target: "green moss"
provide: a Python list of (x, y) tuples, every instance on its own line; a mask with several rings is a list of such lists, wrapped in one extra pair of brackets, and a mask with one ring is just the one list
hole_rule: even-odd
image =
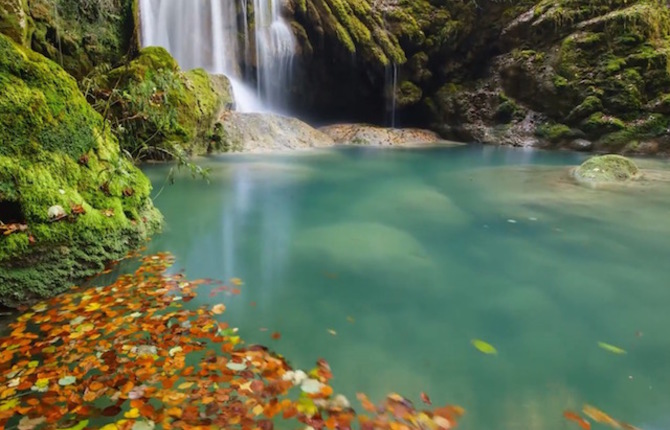
[(596, 112), (582, 122), (582, 127), (587, 133), (591, 133), (593, 135), (600, 135), (624, 129), (626, 126), (623, 121), (615, 117), (606, 115), (601, 112)]
[(585, 98), (582, 103), (575, 107), (569, 114), (567, 118), (569, 122), (579, 121), (597, 112), (602, 111), (603, 107), (601, 100), (597, 96), (590, 95)]
[(128, 64), (113, 70), (106, 77), (98, 78), (101, 84), (92, 94), (97, 97), (96, 104), (100, 112), (106, 112), (111, 105), (109, 112), (114, 132), (118, 135), (122, 147), (138, 158), (170, 158), (177, 145), (190, 153), (205, 153), (210, 146), (209, 138), (218, 116), (225, 108), (232, 106), (232, 92), (227, 78), (220, 76), (213, 77), (201, 69), (182, 72), (175, 61), (164, 48), (150, 47), (141, 50), (138, 57)]
[(0, 33), (4, 34), (12, 38), (15, 42), (25, 46), (29, 46), (31, 37), (34, 30), (34, 26), (31, 18), (28, 13), (29, 9), (26, 0), (0, 0)]
[(415, 84), (409, 81), (402, 81), (398, 87), (396, 93), (396, 102), (398, 107), (405, 107), (410, 106), (416, 104), (421, 101), (423, 93), (421, 89)]
[(574, 176), (578, 181), (590, 184), (622, 182), (628, 181), (637, 178), (640, 172), (636, 164), (631, 160), (618, 155), (605, 155), (590, 158), (577, 168), (574, 172)]
[(545, 139), (553, 143), (560, 142), (570, 138), (574, 138), (575, 134), (571, 128), (563, 124), (543, 124), (538, 126), (535, 133), (537, 136)]
[(32, 49), (59, 63), (69, 73), (78, 78), (86, 77), (95, 67), (116, 65), (124, 55), (136, 49), (137, 41), (137, 24), (133, 10), (134, 0), (96, 1), (62, 0), (30, 0), (30, 14), (35, 24), (35, 32), (31, 40)]
[(663, 115), (657, 113), (635, 121), (627, 125), (622, 129), (605, 135), (598, 141), (599, 145), (614, 151), (619, 151), (635, 142), (652, 139), (665, 134), (670, 124), (670, 119)]
[[(73, 79), (60, 67), (40, 55), (24, 49), (0, 34), (0, 121), (3, 131), (0, 138), (0, 203), (10, 203), (19, 209), (21, 219), (12, 221), (27, 224), (27, 231), (0, 237), (0, 303), (14, 305), (56, 294), (73, 282), (95, 273), (108, 261), (119, 258), (159, 226), (160, 217), (150, 201), (150, 183), (132, 163), (120, 155), (118, 144), (103, 120), (86, 102)], [(67, 219), (52, 223), (47, 212), (54, 204), (63, 207), (68, 215)], [(80, 204), (85, 214), (74, 214), (72, 207)]]

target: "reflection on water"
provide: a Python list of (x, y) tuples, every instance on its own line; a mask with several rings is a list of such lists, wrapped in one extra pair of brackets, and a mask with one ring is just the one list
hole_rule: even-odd
[[(653, 181), (636, 188), (594, 190), (578, 186), (570, 179), (567, 166), (583, 161), (583, 155), (475, 146), (416, 150), (347, 149), (295, 155), (262, 155), (213, 158), (205, 163), (212, 169), (211, 184), (185, 177), (163, 191), (155, 202), (165, 215), (169, 227), (151, 243), (152, 250), (171, 251), (190, 278), (244, 279), (241, 296), (225, 298), (228, 310), (224, 317), (240, 329), (244, 339), (273, 346), (298, 367), (309, 368), (318, 357), (327, 357), (335, 373), (334, 387), (352, 398), (358, 390), (378, 397), (395, 390), (417, 401), (422, 390), (436, 402), (455, 402), (469, 410), (464, 429), (571, 429), (561, 416), (563, 410), (591, 403), (647, 430), (670, 428), (670, 321), (667, 259), (670, 254), (670, 183)], [(498, 356), (483, 355), (469, 344), (472, 338), (481, 338), (498, 348)], [(644, 161), (657, 177), (667, 177), (668, 163)], [(596, 346), (601, 340), (627, 350), (625, 355), (614, 355)], [(146, 169), (156, 184), (162, 183), (166, 168), (153, 166)], [(197, 306), (217, 301), (205, 294), (190, 303)], [(271, 340), (269, 332), (281, 331), (281, 341)]]

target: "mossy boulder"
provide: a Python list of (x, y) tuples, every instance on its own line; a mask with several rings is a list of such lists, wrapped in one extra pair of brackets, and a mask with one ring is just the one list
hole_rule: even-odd
[[(90, 106), (80, 92), (74, 79), (55, 63), (15, 43), (0, 34), (0, 169), (0, 222), (19, 227), (17, 231), (0, 237), (0, 303), (12, 306), (51, 296), (65, 289), (73, 283), (101, 271), (109, 261), (119, 259), (140, 243), (160, 225), (160, 215), (154, 207), (150, 198), (151, 182), (126, 158), (120, 154), (119, 147), (106, 122)], [(61, 214), (57, 206), (65, 210), (66, 217), (55, 216)]]
[(5, 34), (21, 45), (27, 46), (30, 44), (30, 40), (33, 30), (33, 24), (28, 12), (27, 0), (0, 0), (0, 33)]
[(232, 91), (228, 79), (223, 76), (212, 76), (202, 69), (182, 71), (175, 60), (163, 47), (148, 47), (141, 50), (136, 58), (124, 65), (91, 80), (93, 89), (89, 91), (91, 103), (101, 112), (107, 112), (112, 123), (112, 129), (119, 139), (122, 147), (135, 157), (142, 159), (164, 159), (173, 157), (183, 150), (191, 155), (221, 150), (221, 138), (216, 131), (221, 129), (215, 125), (221, 113), (233, 105)]
[(596, 185), (598, 184), (617, 183), (633, 180), (639, 177), (640, 171), (636, 164), (631, 160), (625, 157), (619, 155), (609, 154), (611, 155), (596, 156), (589, 159), (574, 170), (574, 176), (579, 182)]

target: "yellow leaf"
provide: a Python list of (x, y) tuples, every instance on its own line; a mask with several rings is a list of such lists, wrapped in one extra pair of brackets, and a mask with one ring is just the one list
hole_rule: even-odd
[(240, 278), (232, 278), (231, 281), (232, 284), (236, 286), (240, 286), (244, 284)]
[(90, 312), (92, 312), (100, 309), (101, 307), (102, 306), (98, 303), (95, 302), (88, 304), (85, 309), (85, 311)]
[(132, 419), (137, 418), (140, 416), (139, 409), (137, 408), (133, 408), (124, 414), (125, 419), (126, 418)]
[(184, 390), (189, 388), (193, 386), (195, 384), (192, 382), (185, 382), (181, 384), (178, 387), (179, 390)]
[(15, 408), (19, 404), (19, 400), (17, 398), (13, 398), (13, 399), (0, 403), (0, 412), (3, 412), (8, 411)]
[(100, 430), (119, 430), (119, 428), (116, 424), (110, 423), (112, 424), (107, 424), (101, 427)]
[(252, 410), (252, 411), (256, 417), (257, 416), (263, 413), (264, 409), (263, 406), (259, 405), (256, 405)]
[(495, 347), (494, 347), (490, 344), (482, 340), (478, 339), (473, 339), (471, 342), (474, 347), (481, 352), (485, 354), (493, 355), (497, 354), (497, 351)]
[(621, 355), (622, 354), (626, 354), (627, 352), (623, 349), (620, 348), (613, 345), (602, 342), (598, 342), (598, 346), (601, 348), (606, 350), (612, 353)]

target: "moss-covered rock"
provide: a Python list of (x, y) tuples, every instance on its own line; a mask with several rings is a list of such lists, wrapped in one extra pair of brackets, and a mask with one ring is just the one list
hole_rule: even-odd
[[(160, 216), (153, 206), (149, 195), (151, 187), (148, 179), (119, 152), (119, 146), (102, 117), (95, 112), (80, 93), (75, 80), (56, 64), (0, 35), (0, 170), (0, 222), (22, 226), (18, 231), (0, 237), (0, 302), (7, 305), (16, 305), (57, 294), (73, 282), (101, 271), (106, 262), (120, 258), (159, 226)], [(54, 219), (56, 212), (54, 206), (62, 207), (67, 215), (64, 219)]]
[(584, 183), (596, 185), (601, 184), (624, 182), (636, 179), (640, 176), (640, 171), (636, 164), (631, 160), (622, 156), (610, 154), (611, 155), (596, 156), (589, 159), (574, 170), (574, 175), (577, 180)]
[[(666, 133), (635, 135), (638, 124), (653, 114), (670, 116), (668, 89), (670, 85), (670, 12), (664, 0), (522, 0), (513, 2), (490, 0), (444, 2), (427, 0), (365, 1), (360, 2), (372, 6), (372, 12), (383, 15), (383, 29), (394, 36), (408, 61), (398, 65), (398, 82), (406, 82), (408, 92), (397, 118), (422, 126), (431, 125), (451, 138), (469, 138), (484, 140), (499, 135), (500, 128), (531, 134), (533, 139), (504, 139), (505, 143), (534, 140), (541, 145), (561, 146), (570, 144), (571, 138), (557, 138), (546, 128), (561, 123), (577, 137), (586, 136), (594, 142), (593, 149), (605, 151), (628, 151), (632, 146), (609, 136), (614, 133), (627, 139), (657, 143), (637, 148), (657, 147), (670, 151)], [(377, 64), (356, 53), (355, 61), (349, 61), (330, 51), (327, 59), (335, 58), (359, 72), (344, 75), (329, 62), (309, 65), (320, 70), (311, 72), (326, 89), (333, 86), (333, 94), (309, 102), (335, 105), (353, 92), (368, 111), (384, 111), (381, 99), (388, 98), (388, 72), (380, 71)], [(311, 13), (307, 2), (307, 18), (297, 17), (309, 37), (316, 57), (332, 37), (328, 31), (315, 31), (311, 24), (323, 19), (323, 10), (315, 6)], [(340, 84), (328, 84), (328, 73), (343, 77)], [(528, 117), (538, 119), (549, 126), (528, 123)], [(327, 7), (342, 2), (321, 0)], [(338, 22), (345, 19), (335, 13)]]
[(29, 46), (33, 30), (34, 30), (32, 20), (28, 13), (28, 6), (26, 0), (0, 0), (0, 33), (4, 34), (12, 38), (15, 42), (25, 46)]
[(141, 50), (136, 58), (126, 64), (90, 81), (89, 93), (92, 104), (102, 113), (106, 112), (112, 123), (112, 129), (118, 137), (122, 147), (135, 157), (142, 159), (153, 158), (164, 159), (174, 157), (175, 153), (184, 150), (191, 154), (199, 154), (219, 150), (220, 140), (216, 135), (215, 124), (221, 112), (233, 105), (232, 93), (229, 81), (223, 76), (211, 76), (204, 70), (181, 71), (177, 63), (165, 49), (158, 47), (148, 47)]
[(64, 69), (77, 78), (81, 78), (89, 74), (96, 68), (109, 68), (117, 65), (125, 55), (135, 53), (139, 46), (137, 4), (137, 0), (93, 1), (67, 0), (27, 0), (30, 4), (28, 9), (35, 24), (35, 30), (31, 38), (31, 48), (61, 65)]

